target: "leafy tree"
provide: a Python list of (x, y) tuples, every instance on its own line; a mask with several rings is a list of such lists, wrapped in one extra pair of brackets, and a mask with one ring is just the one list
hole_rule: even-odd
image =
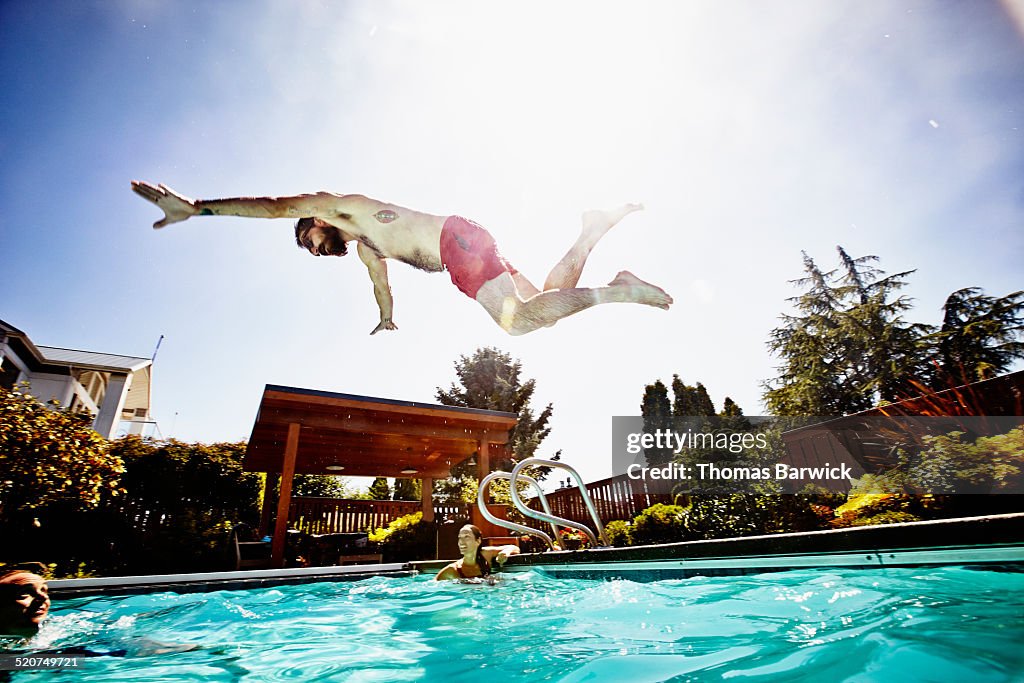
[(937, 343), (936, 353), (941, 375), (940, 381), (951, 384), (969, 383), (993, 377), (1010, 369), (1014, 361), (1024, 358), (1024, 342), (1020, 341), (1024, 323), (1024, 291), (1018, 291), (999, 298), (984, 295), (981, 288), (971, 287), (958, 290), (949, 295), (943, 307), (944, 314), (942, 326), (935, 336)]
[(141, 573), (165, 573), (207, 570), (223, 565), (227, 531), (237, 522), (257, 525), (262, 476), (258, 473), (243, 471), (242, 464), (246, 447), (244, 443), (193, 444), (175, 441), (153, 442), (129, 435), (112, 443), (111, 450), (123, 459), (126, 469), (123, 481), (126, 491), (123, 503), (104, 510), (109, 518), (94, 535), (99, 539), (105, 535), (114, 551), (111, 561), (117, 570)]
[[(445, 479), (435, 480), (432, 494), (435, 506), (446, 506), (471, 504), (475, 505), (477, 499), (478, 483), (475, 477), (467, 473), (460, 476), (455, 476)], [(490, 488), (492, 495), (495, 488)], [(501, 482), (493, 482), (497, 484)]]
[(296, 474), (293, 479), (293, 486), (291, 495), (297, 497), (320, 497), (344, 499), (349, 497), (352, 493), (347, 480), (343, 476), (332, 475)]
[(395, 478), (394, 483), (393, 500), (400, 501), (419, 501), (421, 497), (421, 485), (420, 480), (407, 478)]
[(391, 497), (391, 490), (388, 484), (387, 478), (383, 477), (375, 477), (369, 488), (369, 499), (374, 500), (389, 500)]
[(955, 431), (942, 435), (926, 435), (922, 437), (924, 449), (916, 454), (900, 451), (900, 467), (875, 478), (889, 483), (898, 491), (906, 490), (928, 493), (1003, 493), (1020, 491), (1024, 482), (1024, 426), (1018, 426), (1003, 434), (979, 437), (972, 441), (964, 441), (965, 431)]
[(902, 317), (911, 307), (911, 299), (898, 294), (911, 270), (889, 275), (869, 264), (879, 260), (874, 256), (853, 258), (838, 246), (840, 267), (823, 272), (807, 254), (803, 254), (806, 276), (792, 282), (807, 291), (792, 299), (797, 315), (782, 315), (783, 326), (772, 331), (768, 344), (770, 351), (783, 360), (777, 379), (765, 383), (764, 399), (770, 411), (777, 415), (797, 415), (820, 416), (854, 413), (874, 406), (881, 400), (897, 400), (907, 392), (910, 380), (920, 377), (927, 353), (927, 345), (922, 341), (933, 329), (925, 325), (908, 323)]
[[(504, 454), (492, 451), (490, 462), (491, 471), (509, 470), (519, 461), (534, 456), (541, 443), (550, 433), (549, 422), (554, 408), (550, 403), (537, 415), (530, 404), (537, 385), (535, 379), (523, 379), (521, 362), (494, 347), (479, 348), (470, 356), (463, 356), (454, 364), (458, 381), (445, 390), (439, 387), (436, 393), (437, 401), (445, 406), (466, 407), (515, 413), (518, 419)], [(435, 502), (474, 502), (476, 493), (475, 470), (468, 462), (452, 467), (452, 479), (447, 482), (437, 482)], [(533, 468), (528, 474), (538, 480), (547, 476), (549, 468)], [(549, 458), (556, 460), (560, 458), (560, 452)], [(471, 489), (473, 498), (464, 498)], [(474, 479), (472, 486), (464, 480)]]
[(205, 444), (175, 441), (154, 442), (130, 436), (114, 441), (110, 449), (124, 460), (126, 471), (123, 479), (126, 490), (126, 500), (132, 505), (174, 516), (190, 509), (225, 517), (229, 521), (250, 521), (258, 507), (256, 502), (261, 492), (261, 477), (259, 473), (243, 471), (242, 464), (246, 448), (245, 442)]
[(89, 416), (62, 410), (54, 400), (44, 406), (24, 390), (0, 389), (0, 545), (0, 561), (40, 560), (55, 566), (55, 575), (88, 575), (97, 569), (95, 559), (104, 551), (94, 543), (89, 522), (113, 500), (121, 500), (124, 464), (108, 443), (93, 430)]
[(19, 390), (10, 391), (0, 387), (0, 470), (3, 480), (0, 484), (0, 525), (12, 524), (56, 502), (83, 509), (94, 508), (106, 497), (121, 494), (120, 480), (124, 470), (123, 461), (109, 449), (108, 442), (93, 430), (89, 416), (60, 409), (56, 400), (44, 406), (31, 395)]

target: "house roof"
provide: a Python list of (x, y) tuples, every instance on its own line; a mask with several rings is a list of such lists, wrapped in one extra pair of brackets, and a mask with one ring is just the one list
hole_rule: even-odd
[(112, 371), (137, 371), (151, 364), (151, 359), (139, 357), (110, 354), (38, 345), (36, 347), (40, 352), (43, 360), (47, 363)]
[(833, 463), (848, 462), (850, 457), (865, 471), (872, 473), (890, 468), (896, 463), (898, 437), (928, 434), (930, 429), (940, 434), (956, 429), (975, 436), (997, 434), (1012, 425), (1019, 424), (1024, 416), (1024, 370), (997, 377), (913, 397), (867, 410), (787, 431), (782, 434), (790, 456), (797, 461), (796, 466), (819, 466), (827, 460)]
[[(266, 385), (243, 463), (244, 469), (252, 471), (281, 472), (289, 423), (301, 425), (295, 473), (393, 477), (440, 478), (448, 476), (452, 466), (476, 454), (480, 440), (500, 446), (508, 443), (510, 430), (516, 425), (517, 416), (512, 413), (418, 403), (273, 385)], [(328, 471), (327, 465), (342, 466), (344, 470)], [(402, 473), (402, 469), (416, 469), (416, 474)]]
[(20, 336), (25, 336), (24, 332), (3, 320), (0, 320), (0, 331)]
[(0, 319), (0, 342), (13, 343), (13, 351), (32, 372), (56, 372), (69, 375), (76, 371), (86, 370), (107, 373), (132, 373), (132, 381), (123, 406), (123, 411), (133, 411), (139, 408), (150, 409), (151, 377), (152, 360), (148, 358), (86, 351), (48, 346), (35, 345), (24, 332)]
[(39, 345), (34, 344), (23, 331), (0, 319), (0, 340), (4, 336), (18, 339), (33, 356), (35, 361), (45, 364), (119, 372), (136, 371), (153, 364), (149, 358), (86, 351)]

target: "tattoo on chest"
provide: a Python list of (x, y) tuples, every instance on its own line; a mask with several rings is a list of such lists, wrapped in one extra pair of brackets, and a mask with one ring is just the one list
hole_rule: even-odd
[(374, 217), (381, 223), (387, 224), (397, 219), (398, 218), (398, 214), (392, 210), (388, 209), (384, 209), (374, 214)]

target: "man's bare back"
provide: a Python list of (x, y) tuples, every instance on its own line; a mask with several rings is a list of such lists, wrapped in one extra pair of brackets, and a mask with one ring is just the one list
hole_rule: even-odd
[(296, 226), (296, 242), (315, 255), (345, 256), (348, 242), (356, 242), (360, 260), (366, 265), (380, 313), (380, 322), (371, 333), (398, 329), (392, 320), (393, 300), (387, 276), (386, 259), (397, 260), (429, 272), (448, 270), (459, 289), (482, 305), (501, 327), (515, 336), (555, 324), (560, 319), (601, 303), (621, 302), (636, 303), (667, 309), (672, 303), (671, 297), (659, 288), (623, 270), (605, 287), (581, 288), (575, 287), (591, 249), (624, 216), (643, 207), (631, 204), (608, 211), (588, 211), (583, 216), (583, 230), (575, 243), (549, 274), (541, 291), (501, 257), (489, 233), (478, 225), (457, 216), (436, 216), (359, 195), (342, 195), (324, 192), (288, 197), (266, 197), (196, 200), (181, 195), (166, 187), (133, 180), (132, 190), (164, 211), (165, 217), (153, 224), (155, 229), (193, 217), (218, 215), (269, 218), (300, 218)]

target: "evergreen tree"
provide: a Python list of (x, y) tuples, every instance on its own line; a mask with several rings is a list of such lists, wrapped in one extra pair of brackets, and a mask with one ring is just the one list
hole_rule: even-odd
[(706, 389), (702, 383), (698, 382), (695, 388), (693, 388), (694, 396), (693, 404), (695, 409), (695, 414), (703, 416), (714, 416), (716, 413), (714, 405)]
[[(517, 424), (512, 431), (509, 444), (503, 450), (493, 449), (490, 456), (490, 469), (508, 471), (519, 461), (534, 456), (540, 445), (550, 432), (549, 422), (554, 408), (550, 403), (536, 415), (530, 403), (536, 388), (535, 379), (522, 379), (522, 363), (494, 347), (479, 348), (470, 356), (463, 356), (454, 364), (458, 381), (445, 390), (439, 387), (436, 392), (436, 398), (442, 405), (510, 412), (518, 416)], [(462, 498), (475, 493), (475, 468), (466, 462), (452, 468), (452, 478), (446, 482), (437, 482), (435, 499), (451, 500), (456, 494)], [(532, 468), (529, 475), (540, 480), (546, 477), (550, 468)], [(549, 459), (560, 459), (560, 450)], [(474, 479), (471, 486), (468, 479)]]
[(520, 361), (512, 359), (510, 355), (492, 347), (479, 349), (470, 357), (463, 356), (454, 364), (459, 383), (453, 383), (447, 391), (437, 388), (436, 398), (442, 405), (477, 408), (490, 410), (510, 412), (518, 415), (518, 422), (511, 435), (510, 453), (504, 462), (492, 457), (492, 469), (498, 469), (532, 456), (550, 432), (549, 422), (553, 411), (553, 404), (548, 404), (536, 417), (530, 404), (537, 382), (533, 379), (521, 380), (522, 368)]
[(723, 402), (723, 408), (719, 415), (723, 417), (743, 417), (743, 411), (728, 395)]
[(935, 336), (938, 340), (936, 353), (940, 376), (939, 381), (944, 384), (963, 384), (990, 378), (1008, 370), (1016, 360), (1024, 358), (1024, 342), (1020, 341), (1024, 324), (1024, 291), (1018, 291), (999, 298), (985, 296), (981, 288), (971, 287), (956, 291), (949, 295), (943, 307), (944, 317), (941, 328)]
[[(667, 388), (660, 379), (645, 387), (641, 410), (644, 421), (644, 432), (652, 434), (661, 429), (670, 429), (678, 433), (712, 431), (728, 428), (736, 430), (744, 430), (750, 427), (749, 423), (743, 416), (742, 409), (730, 399), (726, 398), (722, 414), (716, 414), (714, 405), (704, 385), (699, 382), (694, 386), (686, 385), (678, 374), (673, 374), (672, 386), (673, 400), (669, 402)], [(672, 447), (651, 447), (644, 450), (648, 466), (662, 465), (674, 461), (680, 461), (681, 453), (676, 453)], [(704, 450), (688, 448), (681, 452), (684, 460), (696, 460), (713, 452), (713, 449)]]
[(722, 411), (718, 413), (718, 417), (717, 424), (723, 429), (742, 432), (748, 431), (752, 426), (749, 420), (745, 417), (742, 409), (729, 396), (724, 399)]
[(927, 348), (922, 341), (932, 330), (928, 326), (906, 322), (902, 316), (911, 306), (910, 298), (895, 295), (906, 283), (906, 277), (915, 271), (906, 271), (889, 276), (869, 264), (878, 260), (875, 256), (852, 258), (841, 247), (837, 247), (841, 264), (837, 269), (823, 272), (807, 254), (803, 253), (806, 276), (792, 282), (807, 291), (792, 299), (797, 314), (781, 316), (784, 325), (772, 331), (768, 344), (770, 351), (783, 360), (777, 379), (765, 383), (764, 399), (770, 411), (777, 415), (820, 416), (846, 414), (868, 409), (882, 400), (897, 400), (907, 393), (910, 380), (920, 378)]
[(906, 271), (889, 276), (868, 264), (879, 261), (875, 255), (852, 259), (842, 247), (836, 247), (844, 268), (840, 285), (853, 303), (846, 310), (842, 319), (847, 338), (846, 355), (852, 367), (851, 384), (865, 398), (863, 409), (870, 408), (881, 400), (892, 401), (905, 397), (910, 391), (909, 380), (920, 380), (928, 345), (922, 341), (934, 330), (927, 325), (906, 323), (902, 315), (913, 306), (910, 297), (894, 295), (906, 285), (906, 277), (916, 271)]
[(685, 385), (678, 374), (674, 374), (671, 386), (673, 394), (673, 400), (671, 410), (672, 414), (676, 416), (695, 415), (695, 408), (692, 404), (692, 400), (690, 388)]
[(780, 374), (774, 381), (775, 388), (767, 384), (764, 398), (770, 411), (777, 415), (805, 415), (828, 414), (831, 410), (824, 407), (839, 403), (842, 380), (837, 363), (832, 360), (841, 356), (841, 339), (836, 338), (841, 305), (830, 282), (835, 277), (835, 271), (822, 272), (807, 254), (802, 252), (806, 277), (791, 281), (795, 286), (806, 288), (806, 292), (789, 300), (796, 310), (797, 315), (784, 314), (780, 317), (784, 324), (771, 332), (768, 344), (770, 351), (784, 359), (784, 364), (778, 368)]
[(673, 394), (672, 413), (674, 417), (705, 416), (711, 416), (715, 415), (714, 405), (706, 389), (702, 383), (698, 382), (696, 386), (686, 385), (677, 374), (673, 375), (672, 388)]
[[(645, 433), (653, 434), (659, 430), (672, 428), (672, 406), (669, 402), (667, 388), (660, 379), (651, 384), (646, 386), (641, 406)], [(673, 455), (672, 448), (644, 448), (646, 460), (649, 466), (656, 466), (671, 462)], [(677, 374), (673, 379), (678, 380)]]
[(376, 477), (370, 486), (368, 492), (370, 500), (389, 500), (391, 497), (391, 490), (388, 484), (387, 478), (383, 477)]

